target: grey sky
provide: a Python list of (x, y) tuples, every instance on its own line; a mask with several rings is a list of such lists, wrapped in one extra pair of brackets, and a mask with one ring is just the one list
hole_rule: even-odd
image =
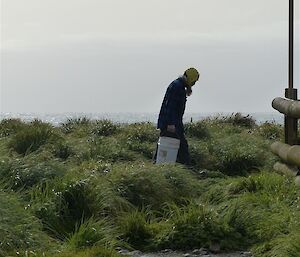
[[(43, 113), (74, 112), (158, 112), (165, 90), (169, 83), (190, 66), (196, 66), (201, 72), (201, 78), (194, 88), (194, 94), (188, 99), (187, 112), (257, 112), (272, 111), (271, 102), (274, 97), (283, 95), (284, 89), (287, 85), (288, 0), (121, 0), (1, 0), (1, 6), (1, 112), (39, 112)], [(295, 0), (296, 32), (295, 47), (295, 86), (299, 88), (300, 53), (299, 48), (300, 8), (299, 1)]]

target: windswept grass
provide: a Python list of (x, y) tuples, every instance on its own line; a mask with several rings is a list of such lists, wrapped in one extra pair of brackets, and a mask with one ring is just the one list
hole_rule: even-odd
[(184, 129), (186, 133), (187, 136), (192, 137), (199, 139), (206, 139), (210, 137), (210, 134), (208, 129), (205, 123), (206, 122), (200, 121), (198, 122), (192, 123), (188, 123), (184, 124)]
[(32, 215), (25, 203), (22, 202), (18, 195), (5, 188), (2, 183), (0, 186), (0, 256), (6, 256), (10, 253), (15, 253), (18, 251), (46, 249), (51, 247), (51, 240), (41, 229), (42, 227), (40, 222), (37, 218)]
[(113, 226), (107, 219), (103, 219), (97, 220), (91, 218), (77, 225), (73, 234), (69, 237), (67, 242), (68, 248), (75, 250), (87, 248), (96, 246), (115, 247), (118, 245), (118, 235), (115, 228)]
[(4, 180), (10, 185), (12, 189), (17, 190), (28, 188), (40, 183), (53, 179), (57, 177), (63, 177), (67, 169), (60, 163), (54, 160), (46, 160), (37, 158), (32, 156), (28, 156), (27, 158), (17, 159), (14, 160), (6, 158), (0, 161), (0, 179)]
[(162, 249), (167, 248), (184, 250), (205, 247), (209, 247), (210, 243), (224, 239), (228, 239), (228, 234), (226, 230), (226, 226), (223, 224), (218, 213), (206, 205), (194, 203), (191, 202), (190, 204), (181, 208), (175, 205), (171, 205), (168, 211), (169, 214), (167, 218), (168, 229), (159, 234), (155, 240), (158, 248)]
[(25, 124), (19, 119), (2, 119), (0, 123), (0, 137), (6, 137), (11, 135), (17, 132), (25, 126)]
[(70, 133), (74, 132), (76, 129), (85, 128), (87, 127), (91, 124), (91, 120), (86, 117), (78, 117), (80, 118), (69, 119), (65, 122), (60, 125), (62, 131), (67, 134)]
[(248, 115), (244, 115), (238, 112), (236, 113), (232, 113), (231, 115), (227, 116), (219, 115), (214, 117), (210, 117), (207, 119), (205, 120), (212, 122), (222, 124), (230, 124), (234, 126), (238, 126), (243, 128), (252, 129), (256, 126), (256, 122), (254, 118), (252, 116)]
[(115, 124), (108, 120), (94, 121), (84, 118), (70, 120), (58, 128), (39, 121), (24, 123), (19, 120), (5, 120), (1, 122), (0, 133), (0, 180), (6, 181), (6, 186), (0, 185), (0, 256), (15, 256), (18, 250), (19, 256), (94, 257), (112, 257), (119, 256), (114, 249), (117, 245), (133, 249), (154, 251), (167, 248), (184, 250), (205, 247), (218, 242), (223, 250), (251, 250), (255, 257), (292, 257), (299, 256), (300, 220), (300, 189), (296, 187), (292, 178), (276, 174), (271, 170), (276, 158), (269, 151), (270, 143), (283, 137), (282, 127), (271, 123), (256, 125), (252, 117), (235, 114), (228, 117), (216, 117), (185, 125), (191, 153), (192, 166), (186, 167), (179, 165), (153, 165), (151, 159), (159, 134), (154, 125), (150, 123), (139, 123), (127, 125)]
[(159, 167), (147, 164), (142, 164), (140, 165), (134, 164), (131, 166), (119, 166), (108, 175), (113, 184), (114, 187), (117, 192), (135, 206), (140, 208), (149, 207), (154, 210), (158, 210), (167, 202), (175, 202), (180, 203), (185, 198), (190, 198), (197, 195), (199, 191), (197, 187), (197, 181), (196, 176), (186, 169), (181, 166), (175, 167), (171, 165), (167, 165)]
[(123, 145), (113, 139), (101, 138), (96, 138), (92, 140), (91, 141), (90, 146), (90, 150), (89, 155), (91, 159), (107, 161), (108, 162), (126, 161), (130, 161), (134, 160), (134, 155), (130, 152), (128, 152), (127, 148)]
[(100, 120), (95, 122), (93, 125), (92, 132), (94, 135), (101, 136), (111, 136), (115, 134), (120, 130), (120, 126), (116, 124), (115, 125), (112, 121), (104, 119), (105, 120)]
[(13, 149), (15, 151), (20, 154), (25, 155), (31, 152), (38, 150), (41, 146), (45, 144), (51, 140), (55, 140), (55, 138), (59, 136), (54, 132), (54, 131), (53, 127), (51, 125), (39, 122), (40, 121), (35, 121), (30, 124), (23, 125), (22, 128), (13, 135), (9, 144), (9, 147)]
[(143, 209), (139, 210), (135, 210), (131, 212), (123, 214), (119, 220), (120, 231), (122, 231), (122, 235), (121, 235), (125, 242), (126, 242), (136, 249), (142, 249), (150, 243), (154, 235), (153, 232), (150, 227), (150, 220), (148, 216), (149, 216), (150, 211), (149, 211)]

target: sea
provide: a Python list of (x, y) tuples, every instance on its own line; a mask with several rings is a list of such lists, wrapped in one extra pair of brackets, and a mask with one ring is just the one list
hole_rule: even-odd
[[(35, 119), (38, 119), (44, 122), (50, 123), (55, 126), (58, 126), (62, 123), (66, 122), (70, 119), (74, 119), (81, 118), (85, 117), (91, 120), (99, 120), (106, 119), (110, 120), (115, 123), (126, 124), (141, 122), (148, 122), (155, 123), (157, 122), (158, 114), (156, 113), (139, 113), (122, 112), (118, 113), (56, 113), (52, 114), (48, 113), (0, 113), (0, 120), (6, 119), (17, 118), (22, 120), (26, 122), (29, 122)], [(244, 116), (250, 116), (255, 120), (257, 124), (261, 124), (266, 122), (270, 122), (280, 124), (284, 124), (284, 115), (275, 112), (273, 113), (240, 113)], [(200, 121), (204, 119), (209, 117), (213, 118), (233, 115), (235, 113), (185, 113), (183, 120), (183, 122), (187, 122), (194, 121), (192, 122)]]

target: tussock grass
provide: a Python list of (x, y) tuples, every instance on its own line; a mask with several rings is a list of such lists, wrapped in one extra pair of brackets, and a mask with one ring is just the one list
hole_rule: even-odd
[(143, 163), (139, 165), (137, 164), (130, 166), (119, 166), (108, 175), (117, 191), (119, 192), (121, 196), (128, 200), (133, 205), (140, 208), (149, 206), (151, 209), (158, 210), (167, 202), (175, 202), (180, 203), (183, 198), (187, 198), (195, 196), (198, 192), (196, 176), (186, 169), (179, 165), (177, 167), (172, 165), (155, 166)]
[(64, 240), (87, 220), (93, 218), (97, 219), (109, 217), (111, 218), (116, 217), (118, 212), (126, 211), (131, 208), (130, 204), (124, 199), (119, 197), (117, 193), (113, 191), (108, 181), (102, 178), (87, 174), (83, 175), (79, 173), (73, 172), (63, 178), (39, 185), (32, 189), (30, 193), (31, 199), (30, 205), (33, 211), (36, 215), (43, 223), (46, 230), (57, 238)]
[(257, 126), (256, 132), (261, 136), (266, 139), (272, 140), (276, 140), (283, 139), (284, 135), (283, 126), (275, 123), (273, 122), (266, 122), (264, 123), (258, 127)]
[(220, 124), (230, 124), (234, 126), (239, 126), (239, 127), (251, 129), (255, 127), (256, 126), (256, 122), (254, 118), (252, 116), (248, 115), (244, 115), (238, 112), (237, 113), (233, 113), (230, 115), (225, 116), (221, 115), (219, 115), (212, 117), (207, 118), (206, 121), (207, 121)]
[(74, 151), (72, 147), (67, 143), (63, 140), (59, 140), (59, 141), (54, 144), (53, 143), (52, 150), (52, 154), (57, 158), (59, 158), (63, 160), (67, 160), (70, 156), (74, 155)]
[(103, 120), (99, 120), (94, 122), (92, 129), (92, 133), (97, 136), (111, 136), (119, 132), (120, 128), (120, 126), (116, 124), (115, 125), (112, 121), (105, 119)]
[(187, 249), (194, 249), (204, 247), (209, 247), (210, 243), (217, 240), (221, 241), (222, 238), (226, 238), (226, 228), (219, 217), (218, 213), (207, 205), (199, 204), (191, 202), (190, 204), (181, 208), (175, 205), (170, 205), (169, 216), (167, 219), (167, 223), (169, 226), (167, 230), (157, 236), (156, 241), (157, 247), (162, 249), (166, 248), (186, 250)]
[(16, 190), (25, 189), (33, 186), (40, 183), (53, 179), (57, 177), (61, 177), (65, 174), (66, 170), (64, 166), (55, 160), (41, 159), (31, 156), (26, 157), (28, 158), (16, 159), (12, 160), (7, 158), (0, 160), (0, 179), (5, 180), (10, 185), (12, 189)]
[[(243, 241), (245, 247), (253, 246), (253, 251), (262, 254), (260, 256), (269, 256), (271, 252), (276, 253), (275, 244), (269, 244), (273, 241), (282, 240), (283, 235), (299, 235), (299, 227), (300, 221), (299, 210), (300, 191), (295, 186), (292, 178), (282, 176), (272, 173), (265, 172), (251, 176), (247, 178), (241, 178), (231, 179), (211, 188), (202, 198), (212, 204), (219, 206), (219, 210), (228, 224), (236, 231), (238, 232)], [(281, 257), (286, 255), (277, 255)]]
[(154, 124), (147, 122), (143, 122), (141, 123), (136, 123), (127, 125), (124, 129), (124, 134), (126, 135), (127, 139), (127, 143), (134, 142), (156, 142), (157, 140), (158, 132), (155, 127)]
[(154, 235), (152, 230), (150, 226), (150, 210), (140, 209), (142, 210), (135, 210), (128, 213), (124, 213), (119, 220), (119, 228), (122, 233), (122, 237), (128, 244), (134, 248), (138, 249), (142, 249), (150, 243)]
[(27, 206), (22, 202), (20, 198), (17, 194), (13, 193), (1, 184), (0, 185), (0, 256), (6, 256), (10, 253), (15, 253), (18, 251), (32, 250), (33, 251), (45, 248), (51, 247), (51, 241), (49, 237), (41, 230), (41, 225), (40, 221), (31, 214)]
[(248, 171), (256, 170), (263, 166), (264, 160), (264, 149), (260, 147), (260, 142), (255, 141), (255, 139), (248, 136), (240, 135), (233, 135), (235, 136), (230, 136), (221, 140), (212, 142), (210, 146), (211, 147), (211, 151), (215, 153), (217, 161), (215, 168), (228, 175), (245, 175)]
[(184, 124), (184, 129), (186, 133), (186, 135), (190, 137), (194, 137), (198, 139), (205, 139), (210, 137), (210, 134), (205, 122), (201, 121), (197, 121), (199, 122), (191, 123), (193, 122)]
[(67, 121), (61, 124), (60, 125), (61, 130), (66, 134), (74, 132), (77, 129), (83, 128), (83, 129), (87, 127), (91, 124), (91, 120), (89, 118), (85, 117), (81, 117), (77, 118), (69, 119)]
[(67, 242), (68, 248), (76, 250), (76, 249), (80, 249), (97, 246), (116, 247), (118, 244), (118, 235), (114, 227), (110, 223), (107, 219), (103, 219), (97, 220), (91, 218), (77, 225), (73, 234), (69, 237)]
[[(5, 131), (0, 139), (0, 179), (6, 180), (7, 187), (0, 186), (0, 242), (10, 240), (6, 246), (1, 248), (0, 256), (13, 255), (19, 250), (19, 256), (113, 256), (118, 256), (113, 248), (118, 245), (125, 247), (154, 251), (162, 248), (183, 249), (191, 249), (209, 246), (213, 242), (219, 242), (222, 249), (229, 250), (251, 249), (255, 256), (269, 257), (273, 256), (288, 257), (299, 256), (300, 193), (294, 184), (293, 179), (270, 172), (276, 158), (269, 152), (269, 144), (282, 137), (282, 127), (275, 124), (256, 125), (250, 116), (233, 115), (229, 117), (221, 117), (206, 119), (200, 122), (186, 124), (187, 133), (193, 166), (187, 167), (180, 165), (153, 165), (150, 160), (158, 138), (158, 132), (152, 123), (140, 123), (128, 125), (118, 125), (106, 120), (94, 121), (83, 118), (68, 121), (58, 129), (38, 121), (24, 123), (20, 121), (3, 121), (0, 131)], [(18, 153), (17, 144), (22, 149)]]
[(15, 133), (24, 127), (24, 123), (19, 119), (2, 119), (0, 123), (0, 137), (6, 137), (11, 135)]
[(24, 155), (37, 150), (43, 145), (44, 145), (51, 140), (55, 140), (58, 136), (54, 131), (53, 127), (51, 125), (37, 121), (21, 126), (23, 127), (13, 135), (9, 143), (9, 147), (18, 153)]
[(92, 140), (91, 139), (90, 148), (90, 157), (91, 159), (107, 161), (108, 162), (127, 161), (131, 161), (135, 159), (133, 154), (127, 150), (125, 146), (115, 141), (117, 140), (104, 138), (100, 138), (96, 138)]
[(120, 136), (120, 140), (122, 143), (128, 150), (133, 151), (139, 154), (140, 154), (148, 159), (151, 159), (156, 146), (157, 140), (158, 142), (159, 133), (157, 129), (155, 128), (154, 124), (152, 124), (148, 122), (144, 122), (142, 123), (138, 123), (127, 125), (123, 130)]

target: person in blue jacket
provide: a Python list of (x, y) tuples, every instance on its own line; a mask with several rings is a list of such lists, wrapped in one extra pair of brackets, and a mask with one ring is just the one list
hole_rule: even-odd
[[(188, 144), (184, 134), (183, 117), (185, 111), (187, 96), (190, 96), (192, 93), (192, 87), (199, 79), (199, 72), (194, 68), (189, 68), (184, 72), (183, 76), (181, 76), (172, 82), (168, 87), (163, 100), (160, 111), (158, 119), (157, 128), (160, 129), (160, 136), (164, 136), (177, 137), (180, 141), (180, 146), (178, 151), (177, 162), (188, 165), (190, 165), (190, 157), (189, 153)], [(156, 160), (157, 150), (154, 156), (154, 161)]]

